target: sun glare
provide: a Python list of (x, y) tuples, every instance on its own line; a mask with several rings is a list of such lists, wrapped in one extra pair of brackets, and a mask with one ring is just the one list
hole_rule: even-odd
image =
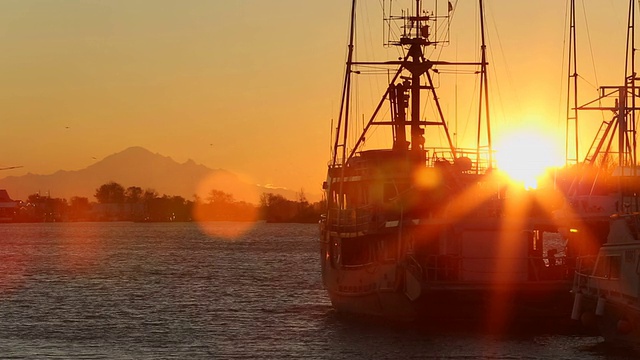
[(495, 147), (497, 168), (508, 176), (510, 180), (528, 189), (533, 189), (538, 186), (538, 182), (545, 174), (550, 169), (561, 166), (563, 162), (562, 150), (554, 140), (550, 133), (546, 133), (539, 129), (530, 127), (526, 127), (511, 131), (504, 134), (501, 138), (497, 140)]

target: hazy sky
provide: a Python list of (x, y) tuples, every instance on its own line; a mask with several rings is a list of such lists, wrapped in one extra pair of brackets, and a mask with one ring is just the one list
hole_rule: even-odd
[[(69, 1), (2, 0), (0, 10), (0, 167), (20, 166), (24, 168), (0, 171), (0, 177), (30, 173), (47, 174), (60, 170), (76, 170), (130, 146), (140, 146), (182, 162), (191, 159), (212, 168), (224, 168), (249, 177), (253, 182), (319, 192), (329, 157), (331, 119), (337, 116), (345, 53), (350, 0), (232, 0), (178, 0)], [(566, 0), (515, 1), (511, 0), (486, 0), (489, 40), (497, 84), (492, 87), (498, 94), (494, 128), (508, 128), (529, 121), (543, 122), (563, 141), (566, 71)], [(624, 40), (628, 0), (586, 0), (577, 2), (580, 9), (580, 73), (594, 85), (594, 68), (600, 85), (619, 83), (623, 77)], [(472, 15), (476, 1), (460, 0), (458, 6), (471, 8)], [(461, 13), (459, 20), (473, 26), (476, 20)], [(367, 1), (369, 7), (380, 7), (381, 0)], [(583, 23), (588, 20), (589, 36)]]

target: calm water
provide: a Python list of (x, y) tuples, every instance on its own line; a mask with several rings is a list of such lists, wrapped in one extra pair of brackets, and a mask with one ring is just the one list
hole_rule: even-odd
[(0, 224), (0, 359), (83, 358), (134, 359), (411, 359), (432, 358), (455, 359), (624, 359), (625, 354), (615, 353), (603, 346), (600, 337), (550, 334), (495, 336), (462, 331), (435, 332), (362, 323), (338, 317), (332, 310), (321, 284), (318, 258), (317, 225), (260, 224), (237, 238), (229, 238), (241, 225), (232, 223), (209, 223), (202, 228), (190, 223), (139, 224), (135, 223), (71, 223), (67, 224)]

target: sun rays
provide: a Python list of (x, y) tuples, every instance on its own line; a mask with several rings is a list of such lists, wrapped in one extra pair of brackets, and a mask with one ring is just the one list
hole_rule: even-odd
[[(462, 271), (471, 272), (464, 268), (475, 261), (475, 267), (479, 268), (478, 264), (484, 264), (483, 274), (479, 276), (491, 290), (487, 294), (486, 323), (488, 331), (501, 332), (510, 321), (518, 294), (518, 284), (530, 280), (529, 266), (532, 261), (542, 262), (545, 255), (549, 263), (556, 260), (554, 255), (544, 254), (541, 246), (533, 244), (536, 236), (542, 236), (544, 231), (555, 233), (557, 229), (566, 224), (563, 220), (568, 217), (574, 220), (572, 227), (580, 229), (581, 233), (580, 243), (588, 244), (596, 242), (588, 232), (584, 223), (576, 213), (568, 206), (569, 202), (565, 194), (548, 183), (539, 189), (527, 190), (500, 172), (491, 172), (453, 196), (443, 207), (438, 210), (436, 215), (448, 219), (448, 223), (459, 224), (469, 232), (461, 241), (470, 240), (470, 246), (485, 246), (484, 251), (476, 252), (473, 256), (485, 258), (472, 259), (463, 267)], [(567, 255), (575, 256), (575, 249), (571, 250), (559, 251)], [(566, 216), (562, 218), (555, 216), (561, 207)], [(483, 234), (483, 231), (497, 231), (495, 235)], [(482, 243), (482, 236), (486, 236), (486, 242)], [(534, 255), (530, 248), (536, 250)]]

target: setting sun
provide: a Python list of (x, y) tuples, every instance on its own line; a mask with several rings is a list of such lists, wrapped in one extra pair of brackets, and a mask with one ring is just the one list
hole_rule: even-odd
[(561, 147), (556, 143), (551, 135), (546, 134), (540, 129), (530, 127), (526, 127), (504, 133), (495, 143), (497, 168), (503, 172), (515, 183), (520, 184), (529, 189), (536, 188), (538, 184), (538, 180), (551, 168), (561, 166), (564, 162)]

